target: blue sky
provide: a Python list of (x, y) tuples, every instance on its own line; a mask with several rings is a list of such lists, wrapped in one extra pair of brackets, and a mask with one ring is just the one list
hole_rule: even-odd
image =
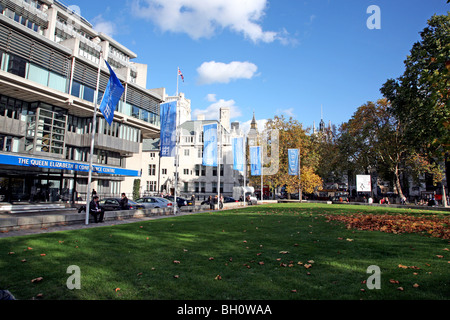
[[(433, 14), (447, 14), (450, 8), (445, 0), (308, 0), (110, 0), (106, 1), (78, 0), (63, 0), (64, 4), (79, 6), (82, 16), (92, 23), (95, 29), (108, 34), (138, 55), (134, 61), (148, 65), (147, 88), (165, 87), (169, 96), (176, 93), (178, 66), (182, 71), (185, 81), (179, 81), (179, 89), (191, 102), (194, 118), (201, 112), (208, 118), (217, 118), (219, 106), (231, 107), (232, 121), (249, 122), (254, 112), (258, 120), (270, 119), (277, 115), (291, 116), (308, 127), (320, 121), (322, 104), (324, 121), (338, 125), (349, 120), (358, 107), (368, 101), (374, 101), (382, 97), (379, 90), (386, 79), (399, 77), (405, 71), (403, 63), (414, 43), (420, 39), (419, 33), (426, 27), (427, 21)], [(368, 29), (367, 22), (374, 12), (366, 13), (370, 5), (376, 5), (380, 10), (380, 29)]]

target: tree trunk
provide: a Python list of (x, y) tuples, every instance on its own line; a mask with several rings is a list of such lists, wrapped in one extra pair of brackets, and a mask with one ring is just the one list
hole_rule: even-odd
[(395, 176), (394, 178), (395, 180), (394, 181), (398, 194), (400, 197), (400, 199), (403, 199), (404, 195), (402, 191), (402, 188), (400, 182), (400, 177), (399, 172), (398, 165), (395, 166), (394, 175)]

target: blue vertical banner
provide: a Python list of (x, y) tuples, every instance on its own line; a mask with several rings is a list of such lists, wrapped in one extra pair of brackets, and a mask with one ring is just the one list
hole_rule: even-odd
[(233, 138), (232, 142), (233, 160), (233, 169), (239, 171), (243, 171), (244, 169), (244, 141), (243, 137), (238, 137), (240, 138)]
[(99, 108), (109, 125), (111, 125), (113, 120), (114, 114), (114, 110), (122, 95), (124, 91), (124, 88), (120, 81), (106, 60), (104, 60), (110, 72), (110, 77), (104, 94)]
[(160, 119), (161, 123), (160, 134), (160, 157), (175, 157), (176, 137), (176, 117), (177, 101), (172, 101), (160, 105)]
[(217, 124), (215, 123), (213, 124), (203, 125), (204, 140), (203, 159), (202, 164), (205, 166), (217, 166), (218, 150), (217, 143), (218, 145), (217, 134)]
[(251, 175), (255, 176), (259, 176), (262, 174), (261, 157), (261, 147), (259, 146), (253, 146), (251, 147), (250, 148), (250, 157), (251, 171)]
[(299, 149), (288, 149), (288, 174), (290, 175), (294, 175), (298, 176), (299, 174)]

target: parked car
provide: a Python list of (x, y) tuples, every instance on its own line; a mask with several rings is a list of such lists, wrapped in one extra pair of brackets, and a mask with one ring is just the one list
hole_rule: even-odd
[[(99, 203), (100, 207), (104, 208), (105, 211), (116, 211), (123, 210), (120, 206), (120, 198), (106, 198), (99, 201)], [(128, 206), (125, 210), (145, 209), (145, 206), (137, 203), (132, 200), (128, 199)], [(82, 205), (78, 210), (79, 213), (86, 210), (86, 206)]]
[(175, 203), (165, 198), (159, 197), (144, 197), (142, 198), (136, 199), (136, 203), (141, 204), (147, 208), (159, 208), (172, 207)]
[[(178, 207), (185, 206), (189, 206), (193, 205), (192, 200), (185, 199), (180, 197), (177, 197), (177, 205)], [(172, 196), (166, 196), (165, 198), (173, 202), (174, 202), (174, 197)]]
[[(104, 208), (105, 211), (113, 211), (122, 210), (120, 206), (120, 198), (106, 198), (99, 201), (99, 205)], [(126, 210), (146, 209), (145, 208), (142, 204), (139, 204), (129, 199), (128, 202), (128, 207), (124, 210)]]
[(234, 199), (235, 198), (229, 197), (224, 197), (224, 203), (237, 202), (239, 201)]

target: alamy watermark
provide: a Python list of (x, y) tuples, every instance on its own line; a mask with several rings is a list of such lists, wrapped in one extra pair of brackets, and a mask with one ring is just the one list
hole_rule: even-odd
[(368, 29), (372, 30), (377, 29), (381, 29), (381, 10), (379, 6), (375, 5), (370, 5), (367, 9), (367, 14), (371, 14), (366, 23)]
[(66, 282), (66, 285), (69, 290), (77, 289), (81, 289), (81, 271), (79, 266), (75, 265), (70, 265), (67, 269), (66, 273), (71, 274), (68, 278)]
[(366, 282), (367, 288), (371, 290), (374, 289), (381, 289), (381, 271), (379, 267), (375, 265), (372, 265), (368, 267), (366, 273), (372, 274), (367, 280)]

